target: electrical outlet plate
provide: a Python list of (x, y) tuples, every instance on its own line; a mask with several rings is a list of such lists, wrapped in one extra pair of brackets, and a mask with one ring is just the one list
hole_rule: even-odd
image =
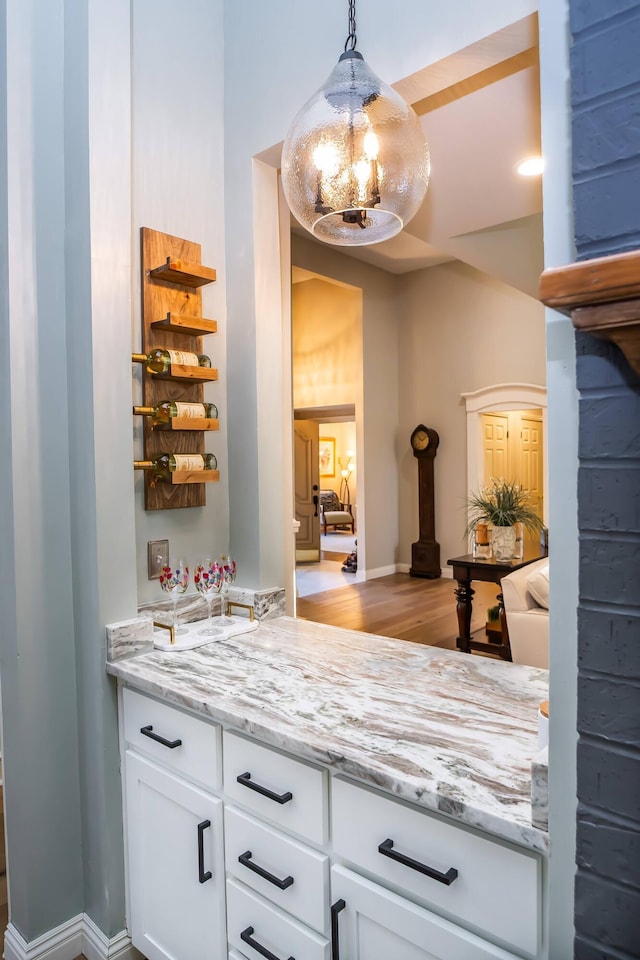
[(159, 579), (162, 567), (168, 563), (169, 557), (169, 540), (156, 540), (148, 542), (148, 580)]

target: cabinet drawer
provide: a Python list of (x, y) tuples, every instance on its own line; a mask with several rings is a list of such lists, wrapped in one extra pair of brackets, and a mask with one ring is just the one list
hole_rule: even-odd
[(261, 950), (252, 946), (249, 939), (281, 960), (329, 960), (329, 941), (282, 912), (248, 889), (229, 878), (227, 882), (227, 928), (229, 945), (251, 960), (261, 960), (266, 955)]
[(152, 699), (125, 687), (122, 694), (125, 739), (137, 752), (145, 754), (164, 766), (210, 789), (219, 789), (221, 785), (221, 727), (187, 714), (171, 706)]
[(227, 797), (263, 817), (318, 844), (323, 844), (327, 837), (327, 772), (311, 764), (291, 757), (237, 734), (225, 731), (223, 756), (224, 788)]
[[(332, 786), (333, 846), (339, 855), (379, 877), (385, 882), (407, 892), (452, 918), (535, 956), (539, 951), (541, 923), (541, 864), (538, 856), (479, 836), (472, 832), (340, 778), (335, 778)], [(436, 873), (436, 878), (420, 871), (424, 866)]]
[(227, 873), (231, 874), (286, 911), (322, 933), (328, 933), (329, 910), (328, 905), (328, 857), (318, 853), (234, 808), (227, 806), (225, 810), (225, 856)]
[(336, 955), (342, 958), (361, 958), (365, 960), (444, 960), (516, 960), (515, 955), (476, 936), (395, 894), (339, 866), (334, 866), (331, 871), (332, 901), (336, 906), (337, 936)]

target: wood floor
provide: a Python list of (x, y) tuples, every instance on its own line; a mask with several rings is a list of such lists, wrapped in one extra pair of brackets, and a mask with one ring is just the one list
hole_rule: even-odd
[[(297, 599), (297, 616), (309, 620), (449, 649), (456, 649), (457, 625), (455, 589), (455, 581), (443, 578), (432, 580), (411, 577), (407, 574), (395, 574)], [(496, 604), (497, 585), (476, 582), (474, 586), (472, 633), (483, 635), (487, 617), (487, 609)], [(486, 653), (491, 655), (490, 644)]]

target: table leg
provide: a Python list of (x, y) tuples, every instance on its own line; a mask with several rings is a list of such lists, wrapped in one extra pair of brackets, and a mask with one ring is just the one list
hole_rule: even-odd
[(506, 612), (504, 606), (503, 595), (501, 591), (497, 596), (499, 611), (499, 619), (501, 627), (502, 641), (504, 649), (503, 655), (505, 659), (511, 661), (512, 659), (507, 625)]
[(456, 644), (459, 649), (465, 652), (470, 653), (472, 605), (472, 599), (475, 592), (472, 588), (470, 580), (457, 580), (458, 586), (454, 592), (457, 599), (457, 613), (459, 633)]

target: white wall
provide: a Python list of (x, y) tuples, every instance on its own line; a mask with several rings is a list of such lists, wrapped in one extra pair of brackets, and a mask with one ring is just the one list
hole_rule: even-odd
[[(253, 383), (242, 380), (256, 365), (256, 355), (281, 369), (283, 344), (270, 333), (267, 343), (262, 325), (255, 323), (254, 277), (261, 272), (262, 251), (251, 244), (253, 191), (251, 158), (258, 156), (277, 167), (278, 158), (262, 153), (281, 141), (291, 120), (306, 99), (323, 83), (342, 51), (347, 31), (347, 7), (342, 1), (325, 4), (319, 17), (316, 3), (275, 0), (267, 4), (254, 0), (238, 0), (225, 4), (225, 148), (228, 308), (228, 330), (237, 334), (229, 344), (229, 443), (231, 547), (254, 582), (282, 583), (282, 557), (260, 550), (263, 525), (288, 530), (289, 519), (283, 510), (278, 522), (275, 512), (278, 501), (277, 480), (262, 462), (269, 452), (260, 442), (257, 410), (268, 409), (272, 422), (285, 423), (286, 409), (281, 397), (256, 392)], [(535, 11), (536, 3), (529, 0), (495, 0), (489, 5), (462, 0), (435, 8), (418, 0), (406, 0), (399, 15), (391, 15), (388, 3), (372, 0), (358, 12), (358, 46), (375, 71), (391, 83)], [(371, 461), (361, 464), (361, 481), (395, 491), (394, 447), (374, 451), (374, 445), (365, 444)], [(390, 372), (383, 365), (365, 362), (364, 398), (370, 397), (375, 414), (366, 418), (368, 425), (393, 414), (380, 400), (380, 387)], [(385, 551), (377, 529), (366, 548), (372, 550), (372, 566)], [(278, 248), (278, 228), (274, 223), (271, 247)], [(270, 496), (262, 478), (269, 475), (274, 486)], [(269, 511), (259, 511), (259, 497), (269, 506)]]
[[(203, 352), (210, 355), (219, 372), (218, 382), (205, 385), (205, 399), (218, 405), (221, 431), (207, 435), (205, 448), (217, 456), (221, 481), (206, 485), (206, 507), (145, 512), (142, 473), (135, 475), (135, 503), (138, 601), (143, 602), (161, 597), (158, 581), (147, 580), (147, 540), (169, 539), (171, 549), (175, 548), (192, 560), (203, 553), (227, 553), (229, 544), (227, 431), (228, 425), (226, 347), (228, 334), (226, 322), (224, 216), (222, 2), (181, 1), (178, 16), (171, 0), (134, 0), (132, 7), (133, 70), (132, 75), (133, 158), (132, 205), (134, 283), (132, 309), (132, 342), (139, 350), (140, 320), (139, 228), (143, 225), (202, 244), (202, 262), (217, 269), (217, 282), (202, 288), (203, 316), (218, 320), (218, 334), (203, 338)], [(137, 417), (135, 455), (142, 459), (142, 419)], [(134, 367), (134, 394), (140, 396), (140, 367)]]
[(409, 445), (410, 434), (418, 423), (424, 423), (438, 431), (440, 442), (435, 462), (435, 494), (436, 538), (441, 546), (441, 562), (445, 568), (447, 559), (467, 552), (465, 499), (467, 495), (467, 416), (461, 394), (504, 382), (546, 384), (544, 309), (538, 301), (462, 263), (454, 262), (408, 274), (400, 279), (399, 325), (400, 337), (400, 414), (397, 452), (400, 476), (400, 544), (398, 562), (411, 564), (410, 544), (418, 538), (417, 466)]
[(312, 279), (293, 285), (292, 300), (293, 408), (320, 407), (330, 405), (355, 404), (357, 395), (361, 394), (362, 364), (362, 293), (359, 289), (331, 283), (318, 279)]
[(81, 810), (78, 751), (78, 693), (76, 677), (72, 571), (73, 549), (70, 521), (70, 441), (68, 420), (66, 328), (68, 306), (65, 288), (65, 227), (63, 2), (51, 2), (44, 7), (35, 0), (8, 0), (0, 10), (0, 281), (0, 392), (3, 414), (0, 424), (0, 454), (2, 465), (0, 521), (0, 660), (2, 683), (4, 801), (6, 814), (7, 862), (11, 883), (11, 921), (28, 938), (37, 936), (83, 908), (83, 882)]
[[(335, 438), (336, 459), (335, 470), (335, 477), (327, 477), (321, 478), (321, 489), (333, 489), (339, 495), (341, 491), (342, 481), (341, 469), (346, 468), (349, 461), (354, 465), (348, 480), (349, 490), (349, 502), (353, 507), (357, 507), (358, 483), (356, 448), (356, 426), (355, 421), (343, 422), (323, 423), (319, 424), (319, 437)], [(347, 451), (353, 451), (353, 457), (347, 457)]]
[[(136, 556), (144, 558), (148, 536), (188, 537), (189, 549), (227, 547), (228, 516), (225, 483), (195, 523), (186, 510), (148, 522), (138, 503), (138, 544), (135, 535), (131, 353), (139, 330), (138, 230), (144, 224), (202, 242), (204, 260), (218, 267), (220, 282), (207, 307), (222, 322), (217, 359), (224, 360), (224, 282), (222, 124), (222, 0), (183, 0), (178, 9), (166, 0), (46, 0), (8, 0), (0, 17), (0, 61), (6, 81), (0, 99), (3, 231), (1, 237), (0, 382), (5, 415), (0, 430), (4, 474), (0, 566), (2, 700), (11, 924), (28, 942), (85, 911), (109, 938), (125, 929), (124, 864), (115, 685), (105, 672), (105, 624), (133, 616), (147, 588), (145, 571), (136, 584)], [(224, 411), (224, 362), (219, 362), (223, 379), (215, 398)]]
[[(576, 812), (578, 533), (577, 508), (578, 430), (578, 402), (575, 371), (575, 335), (569, 318), (547, 310), (548, 453), (550, 470), (549, 509), (551, 594), (550, 623), (550, 730), (549, 734), (550, 828), (552, 843), (549, 924), (552, 948), (551, 959), (573, 956), (573, 937)], [(540, 0), (540, 37), (542, 142), (546, 165), (543, 181), (545, 268), (563, 266), (575, 260), (571, 171), (571, 126), (569, 55), (569, 0)]]
[[(398, 543), (398, 475), (396, 457), (398, 414), (398, 279), (387, 272), (342, 255), (339, 250), (294, 236), (292, 240), (292, 260), (295, 265), (340, 282), (354, 285), (362, 289), (362, 338), (361, 365), (355, 398), (357, 433), (356, 457), (358, 466), (359, 569), (369, 576), (393, 563)], [(367, 523), (366, 516), (373, 517), (372, 522)]]

